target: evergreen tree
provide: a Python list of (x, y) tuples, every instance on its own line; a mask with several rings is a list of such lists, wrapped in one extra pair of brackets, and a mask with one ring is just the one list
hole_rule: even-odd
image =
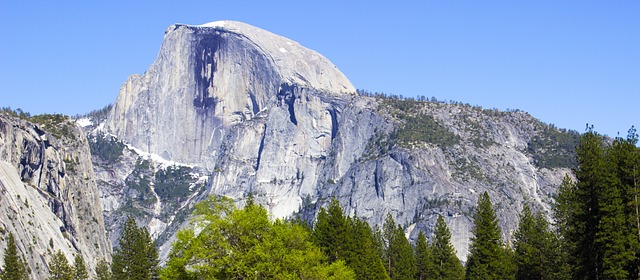
[(454, 280), (459, 280), (464, 278), (464, 269), (460, 261), (456, 255), (455, 249), (451, 243), (451, 234), (442, 216), (439, 215), (437, 220), (432, 243), (430, 247), (432, 252), (433, 266), (435, 271), (433, 279)]
[(355, 217), (353, 219), (347, 218), (349, 230), (349, 242), (350, 246), (346, 248), (345, 256), (347, 265), (354, 270), (357, 279), (389, 279), (377, 249), (374, 234), (371, 228), (367, 222)]
[(421, 280), (432, 279), (435, 274), (435, 270), (433, 266), (433, 258), (428, 244), (425, 236), (422, 231), (420, 231), (415, 246), (416, 271), (416, 279)]
[(66, 257), (62, 252), (63, 251), (58, 250), (54, 255), (52, 259), (49, 264), (49, 280), (73, 280), (73, 271)]
[(121, 235), (118, 239), (119, 245), (114, 251), (111, 269), (114, 278), (119, 279), (133, 279), (138, 280), (149, 279), (153, 279), (157, 278), (158, 253), (146, 228), (142, 227), (138, 228), (135, 221), (132, 217), (128, 217), (124, 225)]
[(413, 279), (416, 273), (416, 264), (415, 259), (411, 245), (405, 235), (404, 231), (400, 225), (396, 226), (395, 222), (390, 214), (388, 214), (384, 225), (384, 232), (383, 232), (386, 244), (386, 250), (385, 254), (388, 267), (387, 273), (391, 279)]
[(388, 279), (384, 266), (380, 257), (379, 257), (374, 234), (368, 223), (356, 217), (353, 218), (345, 217), (339, 205), (338, 201), (334, 198), (330, 203), (328, 212), (323, 207), (318, 215), (313, 232), (313, 240), (329, 257), (330, 261), (342, 260), (355, 272), (357, 279)]
[(516, 279), (544, 279), (542, 271), (544, 258), (542, 247), (543, 247), (545, 242), (543, 234), (547, 229), (545, 228), (540, 228), (541, 226), (536, 220), (529, 206), (525, 205), (522, 211), (518, 228), (514, 235), (515, 259), (517, 268)]
[(382, 234), (383, 254), (383, 258), (385, 267), (388, 274), (391, 278), (392, 265), (393, 261), (389, 253), (390, 251), (390, 244), (393, 237), (395, 233), (395, 228), (396, 224), (391, 214), (392, 213), (388, 213), (383, 224)]
[(569, 274), (566, 266), (566, 262), (561, 253), (559, 241), (553, 231), (551, 231), (545, 218), (541, 213), (533, 214), (529, 206), (525, 205), (521, 214), (520, 221), (518, 228), (514, 235), (514, 240), (515, 254), (514, 259), (516, 267), (516, 279), (568, 279)]
[(17, 280), (28, 279), (28, 274), (27, 267), (25, 263), (21, 258), (18, 253), (18, 251), (13, 234), (11, 232), (8, 237), (6, 249), (4, 253), (4, 263), (2, 267), (2, 272), (0, 275), (0, 279), (5, 280)]
[(632, 127), (627, 139), (618, 138), (613, 141), (612, 145), (608, 145), (605, 139), (588, 127), (588, 131), (582, 136), (576, 151), (579, 166), (574, 172), (576, 181), (565, 180), (558, 192), (555, 209), (555, 215), (561, 235), (566, 255), (575, 279), (639, 279), (640, 268), (640, 219), (638, 197), (637, 171), (640, 164), (638, 158), (637, 135)]
[(96, 268), (96, 280), (111, 280), (112, 278), (111, 270), (109, 264), (103, 259), (97, 263)]
[(330, 262), (333, 262), (344, 257), (345, 251), (345, 247), (349, 246), (348, 241), (348, 234), (347, 221), (344, 215), (337, 199), (333, 198), (329, 205), (328, 211), (325, 211), (323, 207), (319, 213), (314, 227), (313, 236), (315, 243), (320, 246), (328, 257)]
[(74, 259), (73, 270), (73, 279), (76, 280), (84, 280), (89, 278), (85, 263), (83, 258), (81, 254), (77, 253)]
[(478, 199), (478, 203), (474, 217), (474, 225), (472, 231), (473, 235), (469, 249), (470, 253), (467, 260), (466, 275), (466, 279), (509, 279), (513, 278), (508, 251), (504, 248), (501, 239), (501, 233), (496, 215), (489, 197), (488, 193), (484, 192)]

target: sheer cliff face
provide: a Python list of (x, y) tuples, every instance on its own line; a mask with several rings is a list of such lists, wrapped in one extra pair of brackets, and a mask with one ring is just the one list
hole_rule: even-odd
[[(320, 55), (290, 40), (241, 23), (224, 21), (199, 26), (175, 25), (168, 29), (157, 60), (144, 75), (132, 75), (122, 89), (107, 121), (106, 129), (132, 146), (180, 163), (196, 165), (210, 172), (205, 192), (229, 196), (240, 201), (250, 192), (277, 217), (286, 217), (301, 208), (311, 216), (332, 197), (338, 198), (347, 212), (366, 219), (373, 225), (381, 224), (388, 211), (415, 237), (420, 230), (430, 233), (438, 215), (443, 215), (453, 233), (453, 241), (461, 260), (466, 258), (472, 214), (479, 194), (487, 190), (496, 206), (506, 239), (516, 227), (520, 210), (525, 202), (542, 211), (548, 211), (555, 188), (569, 169), (563, 168), (546, 169), (537, 167), (527, 145), (547, 127), (525, 113), (484, 110), (465, 105), (415, 101), (409, 110), (401, 101), (354, 95), (353, 87), (334, 65)], [(167, 225), (159, 231), (174, 230), (172, 214), (162, 209), (146, 219), (150, 223), (155, 219)], [(456, 141), (439, 142), (443, 133)], [(187, 201), (194, 202), (203, 197), (194, 195)], [(402, 138), (402, 133), (419, 137)], [(172, 232), (153, 232), (165, 236)], [(411, 129), (411, 122), (420, 124)], [(189, 208), (181, 203), (180, 209)]]
[(280, 103), (293, 109), (296, 100), (290, 95), (286, 96), (291, 84), (331, 93), (355, 92), (354, 88), (336, 67), (318, 53), (304, 48), (290, 40), (251, 26), (237, 22), (223, 21), (200, 26), (174, 25), (168, 28), (157, 60), (143, 76), (132, 75), (122, 88), (106, 127), (121, 139), (147, 152), (155, 153), (167, 159), (214, 169), (220, 147), (229, 127), (254, 118), (258, 114), (272, 105)]
[[(61, 250), (71, 262), (75, 254), (82, 254), (91, 274), (100, 259), (110, 259), (111, 247), (105, 230), (99, 193), (95, 182), (88, 144), (83, 132), (73, 122), (65, 120), (54, 125), (57, 136), (54, 136), (41, 126), (0, 113), (0, 218), (1, 238), (6, 239), (8, 233), (14, 234), (18, 248), (26, 259), (31, 270), (31, 279), (44, 279), (48, 274), (47, 263), (56, 251)], [(0, 242), (0, 251), (4, 251), (5, 242)]]

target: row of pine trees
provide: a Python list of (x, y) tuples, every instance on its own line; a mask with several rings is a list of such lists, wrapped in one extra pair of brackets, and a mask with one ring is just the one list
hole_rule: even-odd
[[(504, 241), (490, 197), (486, 192), (480, 195), (473, 218), (472, 236), (466, 263), (461, 263), (451, 242), (451, 234), (442, 216), (438, 216), (433, 235), (428, 239), (421, 231), (413, 245), (408, 240), (402, 227), (388, 214), (381, 229), (373, 229), (361, 218), (345, 216), (338, 202), (334, 198), (325, 209), (321, 208), (312, 227), (300, 220), (270, 220), (266, 208), (253, 203), (251, 196), (243, 210), (236, 208), (229, 198), (211, 197), (196, 206), (192, 228), (179, 231), (164, 269), (158, 268), (158, 254), (146, 229), (137, 227), (132, 217), (127, 220), (110, 265), (101, 260), (96, 269), (96, 279), (421, 279), (640, 279), (640, 151), (637, 132), (632, 127), (627, 138), (617, 138), (612, 141), (590, 129), (582, 136), (576, 152), (579, 164), (572, 177), (567, 176), (558, 191), (552, 219), (526, 205), (521, 212), (519, 225), (511, 243)], [(59, 250), (49, 263), (50, 279), (89, 279), (82, 257), (78, 254), (71, 265)], [(27, 279), (27, 267), (16, 250), (13, 236), (9, 235), (1, 279)]]

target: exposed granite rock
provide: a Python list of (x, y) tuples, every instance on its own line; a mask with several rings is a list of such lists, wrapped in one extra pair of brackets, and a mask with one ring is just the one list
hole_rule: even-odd
[(253, 118), (260, 112), (276, 102), (294, 104), (297, 100), (285, 98), (290, 84), (332, 93), (354, 93), (355, 89), (336, 67), (319, 54), (285, 38), (239, 22), (225, 21), (201, 26), (173, 25), (167, 29), (160, 52), (155, 62), (144, 75), (132, 75), (122, 88), (106, 125), (107, 129), (126, 142), (146, 152), (160, 155), (166, 159), (191, 164), (197, 164), (213, 170), (217, 157), (217, 153), (229, 127)]
[[(75, 254), (82, 254), (91, 274), (100, 259), (110, 260), (111, 244), (108, 240), (104, 225), (99, 193), (95, 182), (90, 154), (86, 139), (82, 130), (73, 123), (62, 117), (60, 123), (47, 124), (60, 135), (56, 137), (39, 125), (0, 113), (0, 228), (0, 238), (5, 239), (8, 233), (14, 234), (20, 252), (25, 256), (31, 270), (31, 279), (44, 279), (48, 274), (47, 263), (57, 250), (61, 250), (72, 263)], [(5, 242), (0, 242), (0, 251), (4, 251)]]
[[(389, 211), (413, 238), (422, 230), (430, 234), (438, 215), (443, 215), (453, 234), (453, 242), (461, 259), (466, 259), (472, 215), (479, 194), (486, 190), (494, 201), (505, 239), (509, 239), (518, 222), (518, 214), (524, 203), (531, 203), (536, 210), (549, 211), (554, 191), (569, 168), (539, 168), (528, 148), (532, 139), (549, 127), (525, 113), (485, 110), (467, 105), (425, 101), (406, 103), (397, 100), (354, 95), (353, 86), (328, 60), (290, 40), (244, 24), (235, 22), (217, 22), (201, 26), (173, 25), (167, 31), (157, 60), (144, 75), (132, 75), (124, 85), (107, 121), (106, 130), (132, 146), (161, 159), (196, 166), (212, 173), (205, 188), (207, 193), (230, 196), (241, 204), (248, 193), (253, 193), (257, 202), (266, 206), (274, 217), (285, 217), (300, 209), (311, 217), (334, 195), (340, 200), (346, 212), (366, 219), (373, 225), (380, 225)], [(125, 163), (117, 178), (121, 184), (119, 192), (129, 193), (132, 186), (126, 180), (133, 170)], [(195, 203), (205, 195), (192, 193), (188, 203)], [(107, 195), (102, 201), (120, 201), (120, 196)], [(175, 227), (158, 231), (163, 235), (174, 234)], [(148, 217), (177, 214), (160, 211)], [(168, 241), (162, 241), (164, 251), (168, 248)], [(189, 209), (189, 204), (181, 204), (180, 209)]]

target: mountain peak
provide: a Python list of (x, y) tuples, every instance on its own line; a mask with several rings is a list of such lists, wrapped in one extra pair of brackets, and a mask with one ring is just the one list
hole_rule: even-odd
[(175, 24), (170, 27), (168, 33), (175, 30), (180, 30), (182, 26), (191, 29), (197, 29), (214, 30), (218, 32), (226, 32), (236, 34), (248, 40), (264, 53), (271, 60), (286, 83), (299, 85), (303, 87), (312, 88), (332, 93), (355, 93), (355, 88), (342, 72), (339, 71), (337, 67), (326, 58), (319, 53), (303, 46), (297, 42), (290, 39), (242, 22), (229, 20), (220, 20), (199, 25)]

